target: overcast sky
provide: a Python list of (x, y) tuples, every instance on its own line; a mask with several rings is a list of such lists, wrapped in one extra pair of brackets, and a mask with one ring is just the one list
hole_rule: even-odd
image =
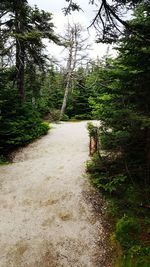
[[(66, 26), (69, 19), (69, 22), (76, 22), (81, 23), (83, 27), (87, 28), (90, 24), (91, 21), (94, 16), (96, 10), (96, 6), (92, 6), (88, 4), (89, 0), (75, 0), (80, 4), (81, 8), (83, 8), (84, 12), (80, 11), (81, 12), (73, 12), (72, 15), (66, 16), (65, 17), (61, 9), (67, 6), (67, 2), (64, 0), (28, 0), (28, 3), (32, 6), (37, 5), (39, 9), (43, 9), (44, 10), (52, 13), (53, 15), (53, 22), (56, 28), (55, 30), (57, 33), (61, 33), (62, 36), (65, 29), (65, 24)], [(92, 49), (89, 53), (91, 58), (96, 59), (97, 57), (101, 57), (105, 55), (107, 49), (107, 45), (103, 44), (96, 44), (95, 41), (96, 37), (95, 39), (96, 34), (94, 29), (90, 28), (89, 32), (88, 30), (86, 34), (87, 35), (89, 35), (89, 42), (92, 43)], [(60, 59), (64, 57), (63, 51), (62, 47), (60, 47), (50, 44), (52, 45), (48, 45), (47, 49), (50, 55), (54, 56), (55, 58)], [(111, 54), (111, 49), (110, 52)]]

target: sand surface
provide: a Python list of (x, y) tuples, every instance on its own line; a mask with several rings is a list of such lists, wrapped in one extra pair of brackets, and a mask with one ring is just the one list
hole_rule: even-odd
[(105, 257), (104, 230), (102, 225), (100, 216), (95, 216), (92, 205), (87, 201), (86, 197), (92, 190), (85, 172), (86, 161), (88, 158), (88, 147), (89, 139), (85, 121), (76, 123), (66, 122), (68, 123), (54, 124), (48, 135), (19, 150), (14, 157), (14, 163), (0, 167), (0, 267), (105, 267), (104, 259)]

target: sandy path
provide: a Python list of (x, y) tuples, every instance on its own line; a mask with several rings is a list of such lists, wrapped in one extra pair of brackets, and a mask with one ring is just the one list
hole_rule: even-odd
[(85, 175), (85, 162), (88, 158), (88, 135), (85, 121), (78, 123), (63, 123), (58, 125), (54, 125), (50, 133), (17, 153), (14, 159), (15, 163), (0, 167), (0, 186), (1, 184), (0, 196), (0, 267), (101, 267), (105, 266), (103, 262), (105, 251), (104, 247), (98, 247), (103, 238), (103, 229), (99, 218), (95, 217), (92, 206), (85, 200), (85, 193), (91, 190)]

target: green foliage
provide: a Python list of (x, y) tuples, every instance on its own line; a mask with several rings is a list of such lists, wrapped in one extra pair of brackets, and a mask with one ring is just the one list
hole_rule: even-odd
[(73, 118), (77, 120), (90, 120), (91, 119), (91, 115), (89, 114), (85, 114), (87, 113), (83, 114), (85, 113), (81, 114), (79, 114), (72, 117), (70, 118), (74, 119)]
[(120, 213), (120, 206), (118, 204), (118, 200), (117, 200), (113, 198), (109, 197), (108, 199), (107, 197), (107, 214), (113, 218), (118, 218), (118, 216)]
[[(50, 111), (50, 118), (52, 112), (52, 117), (56, 110), (60, 109), (62, 104), (66, 79), (65, 73), (63, 69), (58, 69), (55, 65), (51, 64), (50, 68), (48, 69), (46, 74), (39, 73), (37, 77), (34, 72), (34, 70), (28, 67), (26, 77), (26, 82), (25, 82), (29, 99), (34, 96), (36, 106), (39, 111), (42, 115), (48, 114)], [(75, 76), (75, 80), (73, 81), (72, 88), (69, 98), (67, 102), (66, 114), (69, 119), (80, 120), (87, 120), (92, 119), (91, 108), (88, 101), (90, 96), (94, 95), (95, 88), (91, 88), (86, 85), (86, 81), (88, 78), (88, 71), (82, 68), (76, 70)], [(30, 76), (34, 77), (34, 84), (32, 80)], [(54, 118), (55, 122), (58, 118)]]
[(49, 110), (48, 99), (42, 96), (42, 97), (37, 98), (36, 103), (36, 108), (42, 117), (49, 113)]
[[(148, 40), (150, 35), (149, 27), (150, 23), (148, 6), (145, 4), (139, 6), (136, 12), (137, 18), (133, 19), (130, 23), (138, 30), (138, 34), (128, 34), (120, 41), (118, 49), (119, 53), (118, 57), (114, 60), (108, 60), (104, 63), (99, 64), (99, 68), (94, 66), (94, 72), (97, 72), (98, 77), (94, 85), (97, 89), (97, 95), (90, 97), (89, 102), (93, 110), (93, 115), (101, 121), (101, 133), (100, 137), (101, 149), (105, 151), (105, 155), (100, 159), (105, 161), (104, 167), (106, 167), (106, 177), (109, 176), (110, 180), (117, 175), (130, 178), (130, 183), (137, 183), (146, 187), (149, 182), (150, 175), (149, 171), (150, 167), (150, 111), (149, 107), (150, 99), (149, 87), (150, 83), (149, 68), (149, 63), (150, 53)], [(119, 166), (118, 162), (121, 162), (120, 167)]]
[[(0, 154), (6, 154), (15, 147), (26, 144), (46, 133), (50, 126), (42, 122), (41, 118), (48, 113), (50, 107), (49, 102), (50, 98), (49, 87), (45, 90), (43, 85), (46, 78), (46, 72), (44, 72), (48, 66), (48, 57), (44, 52), (45, 46), (42, 40), (45, 38), (58, 44), (60, 44), (59, 38), (54, 34), (54, 26), (52, 22), (52, 14), (42, 10), (40, 11), (37, 6), (31, 8), (27, 0), (15, 0), (11, 1), (3, 0), (0, 9), (2, 26), (0, 36), (1, 34), (0, 49), (1, 59), (0, 80)], [(14, 66), (10, 68), (10, 62), (14, 62)]]
[[(131, 33), (125, 32), (124, 38), (119, 41), (118, 50), (118, 57), (114, 60), (108, 60), (104, 63), (100, 62), (98, 66), (94, 66), (87, 80), (88, 84), (95, 87), (97, 94), (93, 95), (89, 100), (94, 118), (101, 120), (101, 132), (99, 138), (100, 147), (99, 156), (93, 157), (92, 162), (88, 164), (87, 168), (90, 174), (91, 179), (95, 186), (101, 190), (109, 200), (108, 208), (116, 226), (116, 237), (123, 249), (123, 255), (118, 266), (124, 267), (149, 266), (149, 255), (144, 254), (145, 248), (149, 249), (149, 242), (148, 238), (149, 230), (149, 220), (146, 219), (149, 211), (150, 186), (150, 93), (149, 89), (150, 83), (150, 78), (149, 74), (150, 70), (150, 51), (149, 47), (150, 33), (150, 26), (149, 5), (142, 3), (135, 12), (135, 17), (130, 23), (136, 31)], [(135, 220), (138, 216), (139, 221)]]
[(106, 177), (105, 173), (101, 173), (101, 176), (97, 177), (92, 179), (92, 184), (96, 186), (97, 188), (102, 189), (106, 192), (110, 193), (115, 192), (116, 192), (121, 188), (123, 183), (124, 183), (127, 178), (127, 177), (123, 175), (119, 175), (115, 176), (110, 179), (107, 177)]
[(136, 189), (136, 186), (130, 185), (129, 185), (125, 192), (125, 197), (127, 200), (128, 205), (132, 207), (135, 207), (136, 203), (141, 203), (143, 200), (142, 192), (139, 191), (141, 190), (137, 187)]
[(112, 178), (111, 180), (106, 182), (106, 184), (102, 185), (101, 185), (104, 190), (110, 192), (108, 193), (113, 193), (111, 192), (118, 190), (121, 185), (122, 187), (122, 185), (125, 181), (127, 178), (127, 177), (121, 174), (113, 177)]
[[(120, 173), (120, 174), (116, 172), (116, 165), (114, 168), (114, 162), (108, 161), (103, 158), (99, 157), (99, 155), (95, 155), (87, 164), (87, 170), (90, 174), (91, 181), (93, 185), (94, 185), (98, 188), (104, 190), (105, 192), (118, 194), (120, 193), (121, 194), (124, 189), (126, 180), (127, 180), (127, 176)], [(120, 168), (121, 162), (120, 164), (118, 163)]]
[(123, 261), (121, 265), (123, 267), (147, 267), (149, 266), (150, 258), (150, 247), (145, 247), (143, 246), (138, 245), (131, 247), (126, 255), (124, 256)]
[(49, 128), (48, 124), (43, 123), (40, 117), (40, 115), (35, 106), (33, 106), (30, 102), (23, 105), (19, 102), (18, 93), (16, 88), (11, 80), (13, 76), (13, 69), (9, 69), (7, 70), (2, 70), (0, 73), (1, 78), (0, 87), (0, 108), (1, 112), (0, 119), (0, 154), (7, 154), (11, 150), (21, 145), (24, 145), (39, 137), (44, 134), (46, 134)]
[(64, 87), (64, 75), (62, 71), (63, 70), (58, 70), (55, 66), (51, 64), (51, 65), (47, 72), (46, 79), (44, 80), (44, 84), (42, 88), (42, 90), (43, 94), (47, 96), (48, 102), (48, 106), (52, 109), (56, 110), (60, 109), (62, 104), (64, 91), (63, 89)]
[(63, 114), (63, 116), (61, 120), (64, 121), (68, 121), (69, 119), (68, 115), (67, 114)]
[(119, 241), (123, 248), (126, 248), (124, 249), (130, 248), (134, 245), (138, 244), (139, 240), (140, 229), (140, 225), (136, 218), (125, 216), (124, 216), (117, 222), (116, 227), (116, 239)]
[(89, 105), (89, 101), (88, 101), (90, 96), (93, 95), (94, 91), (94, 90), (87, 86), (86, 87), (86, 82), (88, 74), (84, 68), (80, 67), (79, 67), (74, 74), (75, 78), (73, 83), (72, 86), (72, 91), (68, 101), (66, 112), (69, 117), (70, 118), (74, 118), (78, 120), (87, 120), (92, 118), (91, 109), (91, 108)]
[(103, 169), (103, 164), (102, 162), (96, 153), (95, 153), (92, 158), (92, 160), (87, 161), (87, 170), (90, 175), (91, 178), (94, 178), (98, 176)]
[[(43, 54), (43, 48), (45, 48), (42, 42), (42, 38), (46, 38), (56, 43), (60, 43), (58, 38), (54, 32), (54, 25), (52, 21), (52, 14), (43, 10), (39, 10), (37, 6), (31, 7), (26, 0), (22, 0), (18, 1), (15, 0), (11, 1), (3, 1), (3, 5), (1, 7), (1, 12), (3, 9), (2, 16), (6, 22), (3, 25), (2, 34), (2, 38), (6, 38), (3, 43), (5, 49), (5, 44), (8, 48), (3, 50), (3, 55), (10, 55), (11, 57), (12, 45), (8, 47), (8, 41), (14, 39), (18, 41), (24, 43), (24, 49), (25, 53), (24, 55), (28, 62), (29, 63), (32, 58), (33, 61), (31, 62), (39, 66), (43, 65), (45, 60), (46, 55)], [(7, 13), (7, 17), (5, 17), (5, 13)], [(14, 47), (16, 44), (14, 41)]]
[(24, 106), (19, 106), (12, 110), (7, 110), (7, 111), (3, 116), (3, 117), (0, 121), (0, 147), (1, 153), (6, 153), (16, 147), (27, 144), (33, 140), (47, 133), (49, 129), (49, 125), (41, 121), (41, 120), (37, 112), (30, 105), (26, 105)]
[(90, 137), (97, 137), (98, 133), (98, 129), (96, 125), (95, 127), (90, 121), (88, 124), (87, 122), (87, 127)]
[(2, 155), (0, 155), (0, 165), (4, 165), (8, 164), (8, 162), (6, 158), (7, 157), (5, 157)]

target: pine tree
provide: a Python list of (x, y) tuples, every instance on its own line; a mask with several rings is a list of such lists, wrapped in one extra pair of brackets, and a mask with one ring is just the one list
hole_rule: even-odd
[(1, 6), (1, 36), (3, 41), (2, 43), (3, 47), (2, 54), (5, 59), (5, 61), (8, 60), (8, 65), (10, 61), (15, 61), (16, 73), (16, 77), (15, 77), (20, 98), (23, 103), (25, 100), (24, 76), (25, 72), (25, 67), (27, 62), (32, 62), (32, 64), (42, 67), (46, 61), (46, 56), (43, 51), (45, 47), (42, 41), (43, 38), (46, 38), (54, 42), (59, 43), (59, 40), (55, 34), (53, 30), (54, 26), (51, 21), (52, 17), (51, 13), (43, 11), (39, 11), (38, 7), (31, 8), (25, 0), (16, 0), (12, 1), (2, 1)]

